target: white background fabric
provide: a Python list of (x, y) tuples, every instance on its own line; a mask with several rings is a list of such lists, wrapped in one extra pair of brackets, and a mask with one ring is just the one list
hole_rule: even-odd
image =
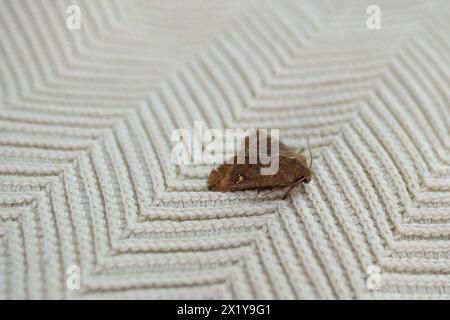
[[(0, 0), (0, 299), (163, 298), (361, 299), (366, 298), (448, 298), (450, 291), (450, 89), (449, 1), (198, 1), (87, 0), (83, 1), (29, 0)], [(170, 162), (170, 133), (177, 128), (191, 128), (196, 119), (214, 128), (280, 128), (283, 141), (298, 150), (309, 142), (315, 159), (312, 183), (295, 189), (285, 201), (281, 200), (284, 190), (265, 196), (252, 191), (231, 193), (206, 192), (206, 179), (211, 166), (176, 166)], [(81, 30), (66, 29), (66, 7), (75, 2), (81, 7)], [(366, 29), (366, 7), (372, 3), (381, 6), (381, 30)], [(71, 290), (65, 285), (69, 266), (78, 265), (81, 271), (81, 290)], [(381, 287), (375, 291), (366, 287), (371, 265), (380, 269)]]

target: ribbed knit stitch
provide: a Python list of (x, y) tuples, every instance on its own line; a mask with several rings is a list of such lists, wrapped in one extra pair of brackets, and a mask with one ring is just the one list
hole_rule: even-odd
[[(381, 11), (381, 30), (366, 29), (367, 7), (375, 1), (346, 0), (226, 1), (52, 0), (0, 0), (0, 299), (174, 298), (279, 299), (450, 298), (450, 3), (446, 0), (375, 0)], [(283, 202), (283, 189), (266, 195), (255, 191), (228, 193), (207, 192), (206, 181), (211, 165), (176, 165), (170, 161), (172, 130), (192, 127), (196, 119), (213, 128), (279, 128), (282, 140), (297, 150), (305, 147), (308, 139), (314, 158), (312, 183), (294, 189)], [(66, 29), (66, 8), (74, 2), (81, 7), (81, 30)], [(74, 264), (81, 268), (81, 289), (72, 290), (66, 286), (68, 268)], [(380, 268), (380, 288), (373, 290), (366, 284), (373, 266)]]

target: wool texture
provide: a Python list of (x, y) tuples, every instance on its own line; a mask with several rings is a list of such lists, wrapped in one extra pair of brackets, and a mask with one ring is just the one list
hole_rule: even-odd
[[(368, 30), (366, 8), (375, 1), (282, 0), (158, 1), (124, 0), (0, 0), (0, 299), (214, 299), (391, 299), (450, 298), (450, 0), (376, 0), (381, 16), (381, 30)], [(311, 183), (295, 187), (283, 201), (284, 188), (273, 192), (208, 192), (206, 182), (212, 165), (175, 165), (171, 160), (171, 133), (177, 128), (192, 128), (195, 121), (202, 121), (208, 128), (279, 128), (281, 140), (295, 150), (311, 148), (314, 160)], [(67, 28), (67, 7), (75, 3), (81, 10), (80, 30)], [(70, 282), (80, 272), (79, 290)]]

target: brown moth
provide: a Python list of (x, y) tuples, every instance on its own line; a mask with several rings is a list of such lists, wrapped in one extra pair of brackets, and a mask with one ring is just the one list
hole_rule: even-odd
[[(299, 183), (309, 183), (311, 179), (311, 167), (308, 167), (305, 157), (289, 148), (283, 143), (279, 142), (279, 169), (274, 175), (262, 175), (260, 171), (261, 167), (268, 166), (260, 163), (258, 155), (257, 163), (251, 165), (249, 161), (249, 139), (248, 135), (245, 139), (241, 148), (245, 148), (245, 164), (237, 164), (237, 153), (234, 157), (232, 163), (226, 163), (211, 171), (208, 178), (208, 189), (211, 191), (218, 191), (223, 192), (249, 190), (250, 189), (258, 189), (258, 190), (277, 187), (290, 187), (282, 199), (285, 199), (289, 191)], [(267, 136), (268, 144), (267, 149), (270, 154), (271, 136)], [(259, 138), (258, 140), (257, 148), (259, 148)]]

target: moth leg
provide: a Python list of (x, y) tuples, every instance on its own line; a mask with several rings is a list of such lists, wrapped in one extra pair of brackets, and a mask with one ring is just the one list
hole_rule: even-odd
[(285, 200), (288, 194), (297, 184), (298, 183), (295, 183), (290, 187), (289, 188), (284, 195), (282, 199), (283, 200)]
[(304, 181), (304, 178), (300, 179), (292, 184), (286, 192), (282, 199), (283, 200), (285, 200), (289, 192), (295, 187), (299, 184)]
[(261, 190), (261, 187), (258, 187), (257, 192), (257, 194), (259, 194)]

